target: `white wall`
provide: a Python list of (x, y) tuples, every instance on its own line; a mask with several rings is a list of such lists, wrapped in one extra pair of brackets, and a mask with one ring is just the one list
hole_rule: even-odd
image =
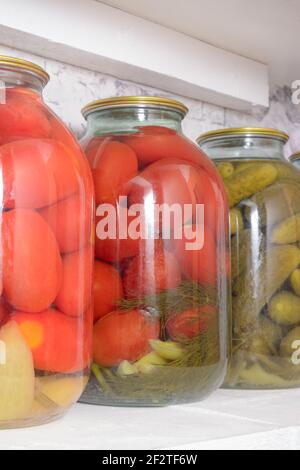
[[(79, 137), (84, 133), (85, 122), (80, 113), (81, 108), (88, 102), (95, 99), (117, 95), (138, 95), (145, 94), (166, 95), (166, 93), (135, 83), (121, 80), (111, 76), (68, 65), (41, 57), (8, 48), (0, 45), (0, 53), (29, 59), (45, 67), (52, 78), (45, 91), (45, 99), (51, 107)], [(266, 110), (260, 107), (253, 107), (251, 114), (235, 111), (206, 103), (177, 96), (174, 96), (189, 106), (190, 112), (184, 123), (184, 130), (191, 139), (195, 139), (200, 134), (208, 130), (224, 127), (255, 125), (279, 128), (287, 132), (291, 137), (290, 141), (286, 148), (287, 155), (300, 149), (300, 106), (292, 105), (288, 88), (276, 87), (272, 90), (270, 108)]]

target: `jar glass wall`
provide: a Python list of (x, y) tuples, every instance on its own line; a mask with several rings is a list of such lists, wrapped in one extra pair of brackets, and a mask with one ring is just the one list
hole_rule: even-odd
[(182, 135), (181, 122), (188, 109), (174, 100), (150, 97), (122, 97), (90, 103), (83, 111), (88, 123), (87, 132), (82, 142), (93, 173), (96, 194), (95, 295), (92, 378), (81, 401), (94, 404), (139, 405), (157, 406), (201, 399), (222, 383), (227, 363), (227, 329), (229, 264), (228, 251), (228, 211), (223, 185), (214, 167), (203, 153)]
[(232, 276), (233, 339), (232, 346), (232, 358), (225, 385), (229, 387), (246, 388), (286, 388), (300, 385), (300, 367), (299, 363), (300, 343), (300, 173), (284, 159), (284, 145), (289, 137), (285, 134), (276, 130), (247, 128), (221, 130), (201, 136), (198, 141), (201, 147), (214, 161), (223, 179), (227, 192), (230, 209)]
[(288, 159), (290, 163), (294, 165), (296, 168), (300, 170), (300, 152), (299, 152), (292, 154)]
[(62, 123), (43, 102), (41, 93), (49, 78), (45, 71), (32, 63), (13, 58), (0, 56), (0, 151), (1, 243), (0, 354), (0, 428), (36, 425), (57, 418), (79, 398), (87, 382), (91, 357), (92, 312), (91, 308), (93, 251), (93, 185), (89, 167), (83, 154), (75, 139)]

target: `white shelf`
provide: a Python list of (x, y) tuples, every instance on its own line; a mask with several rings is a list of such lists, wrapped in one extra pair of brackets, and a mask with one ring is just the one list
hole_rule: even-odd
[(163, 408), (121, 408), (93, 406), (77, 404), (62, 420), (44, 426), (22, 430), (1, 431), (0, 449), (47, 449), (51, 450), (58, 449), (128, 450), (147, 449), (189, 450), (216, 449), (273, 449), (290, 450), (300, 449), (300, 390), (280, 391), (239, 391), (219, 390), (206, 401), (188, 405)]
[(2, 5), (0, 19), (0, 44), (20, 49), (71, 64), (148, 85), (172, 93), (202, 100), (215, 104), (245, 110), (249, 110), (252, 104), (268, 106), (269, 96), (268, 67), (262, 63), (208, 44), (184, 34), (93, 0), (11, 0)]

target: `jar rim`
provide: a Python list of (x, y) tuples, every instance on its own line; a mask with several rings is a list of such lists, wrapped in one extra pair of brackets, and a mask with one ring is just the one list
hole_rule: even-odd
[(0, 69), (5, 69), (11, 71), (21, 71), (28, 72), (33, 75), (37, 77), (42, 81), (42, 86), (46, 86), (50, 79), (49, 74), (41, 67), (33, 62), (18, 58), (9, 56), (0, 55)]
[(300, 151), (299, 151), (297, 152), (296, 152), (291, 155), (290, 156), (288, 159), (290, 161), (292, 161), (300, 159)]
[(168, 109), (178, 111), (185, 117), (189, 109), (182, 103), (176, 100), (164, 97), (152, 96), (120, 96), (118, 97), (114, 97), (96, 100), (89, 103), (82, 108), (82, 113), (85, 118), (92, 113), (100, 110), (116, 108), (124, 108), (128, 107), (139, 108), (143, 108)]
[(289, 140), (289, 135), (286, 133), (277, 129), (257, 127), (244, 127), (242, 128), (231, 128), (219, 129), (207, 132), (199, 136), (196, 140), (198, 144), (218, 139), (229, 137), (264, 137), (279, 140), (285, 143)]

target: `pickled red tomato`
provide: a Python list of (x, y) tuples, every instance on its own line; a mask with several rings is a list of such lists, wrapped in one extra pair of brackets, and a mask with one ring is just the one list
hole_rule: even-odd
[(100, 154), (102, 150), (107, 143), (112, 141), (112, 137), (102, 137), (99, 136), (85, 142), (81, 142), (82, 147), (85, 153), (87, 159), (91, 167), (93, 167), (97, 154)]
[(160, 330), (159, 320), (148, 313), (140, 310), (122, 311), (117, 310), (110, 313), (101, 319), (94, 325), (93, 346), (93, 357), (95, 362), (104, 367), (110, 367), (115, 366), (124, 360), (136, 361), (150, 351), (149, 340), (159, 338)]
[(17, 322), (24, 337), (33, 354), (34, 367), (39, 370), (52, 372), (71, 373), (83, 370), (89, 365), (90, 357), (90, 342), (88, 336), (82, 339), (82, 332), (84, 328), (83, 320), (71, 318), (66, 316), (56, 309), (50, 309), (39, 313), (31, 314), (33, 313), (15, 312), (11, 318)]
[(173, 314), (167, 323), (166, 327), (168, 335), (172, 340), (177, 341), (183, 339), (193, 339), (194, 337), (207, 330), (211, 321), (215, 316), (217, 312), (215, 307), (211, 305), (206, 305), (195, 309), (187, 310)]
[[(173, 246), (173, 250), (185, 275), (190, 279), (205, 285), (215, 285), (217, 281), (217, 274), (219, 267), (220, 259), (218, 259), (218, 250), (215, 239), (215, 235), (211, 229), (208, 226), (198, 225), (185, 226), (186, 233), (184, 230), (182, 239), (178, 239), (172, 240), (171, 245)], [(191, 234), (202, 231), (204, 236), (204, 242), (203, 247), (197, 249), (197, 237), (193, 238)], [(187, 245), (192, 243), (195, 243), (193, 249), (188, 249)]]
[[(116, 217), (116, 236), (109, 235), (106, 239), (100, 239), (98, 235), (99, 229), (99, 224), (101, 224), (107, 215), (101, 216), (96, 216), (95, 254), (96, 258), (102, 260), (109, 262), (115, 262), (117, 263), (127, 258), (133, 257), (138, 253), (140, 244), (140, 239), (133, 239), (129, 235), (128, 227), (135, 217), (129, 216), (127, 208), (122, 208), (118, 205), (114, 206)], [(124, 238), (120, 238), (119, 234), (123, 232), (128, 236)], [(126, 217), (121, 216), (121, 211), (126, 211)]]
[(65, 314), (72, 317), (82, 316), (89, 306), (90, 306), (92, 294), (92, 268), (93, 250), (91, 245), (79, 251), (67, 254), (63, 257), (63, 268), (62, 283), (55, 302), (59, 310)]
[(96, 260), (94, 268), (94, 285), (93, 289), (94, 293), (94, 321), (98, 321), (97, 320), (113, 310), (116, 306), (117, 302), (123, 297), (123, 291), (122, 280), (118, 271), (112, 265)]
[(164, 290), (175, 288), (179, 286), (181, 282), (181, 271), (177, 260), (173, 254), (161, 248), (157, 248), (152, 244), (148, 243), (138, 255), (130, 261), (127, 268), (124, 273), (123, 282), (125, 293), (128, 298), (141, 298), (147, 295), (156, 294)]
[(87, 200), (78, 194), (65, 199), (64, 199), (53, 205), (43, 208), (39, 212), (51, 228), (57, 240), (61, 253), (66, 253), (76, 251), (90, 242), (92, 237), (91, 231), (92, 227), (90, 213), (91, 209), (92, 199)]
[[(166, 159), (148, 166), (145, 170), (132, 180), (129, 195), (129, 204), (148, 204), (148, 200), (159, 205), (166, 204), (170, 207), (174, 204), (178, 204), (182, 209), (182, 218), (183, 222), (191, 222), (195, 214), (197, 202), (195, 192), (198, 181), (198, 175), (196, 170), (187, 163), (177, 160)], [(189, 205), (191, 209), (184, 212), (184, 205)]]
[(96, 203), (99, 204), (105, 202), (115, 202), (121, 194), (125, 191), (124, 185), (137, 174), (138, 167), (137, 158), (134, 152), (130, 147), (123, 143), (115, 141), (109, 141), (100, 146), (91, 163), (95, 189)]
[(5, 303), (3, 299), (1, 299), (0, 302), (0, 326), (1, 326), (5, 323), (8, 318), (9, 314), (9, 306)]
[(13, 142), (0, 147), (0, 160), (1, 170), (3, 174), (3, 204), (5, 208), (40, 208), (52, 204), (73, 194), (79, 190), (79, 176), (72, 152), (61, 143), (46, 139), (30, 139)]
[(33, 98), (32, 94), (18, 92), (18, 88), (14, 89), (8, 89), (6, 92), (6, 103), (0, 105), (0, 144), (6, 143), (10, 140), (20, 138), (46, 138), (50, 136), (51, 128), (46, 111), (39, 99)]
[(173, 130), (164, 127), (156, 126), (145, 126), (139, 128), (139, 133), (123, 138), (123, 141), (134, 150), (140, 163), (146, 165), (165, 158), (171, 158), (180, 159), (199, 164), (199, 157), (201, 153), (197, 147), (180, 134)]
[(49, 226), (37, 212), (31, 210), (17, 209), (2, 213), (2, 236), (3, 258), (3, 281), (5, 298), (16, 309), (32, 312), (38, 312), (47, 309), (53, 302), (59, 290), (62, 277), (62, 263), (57, 242)]
[(51, 115), (49, 119), (50, 124), (51, 128), (50, 138), (65, 145), (69, 150), (71, 150), (74, 155), (78, 155), (79, 158), (82, 159), (84, 155), (79, 144), (77, 143), (76, 138), (64, 125), (57, 116)]

